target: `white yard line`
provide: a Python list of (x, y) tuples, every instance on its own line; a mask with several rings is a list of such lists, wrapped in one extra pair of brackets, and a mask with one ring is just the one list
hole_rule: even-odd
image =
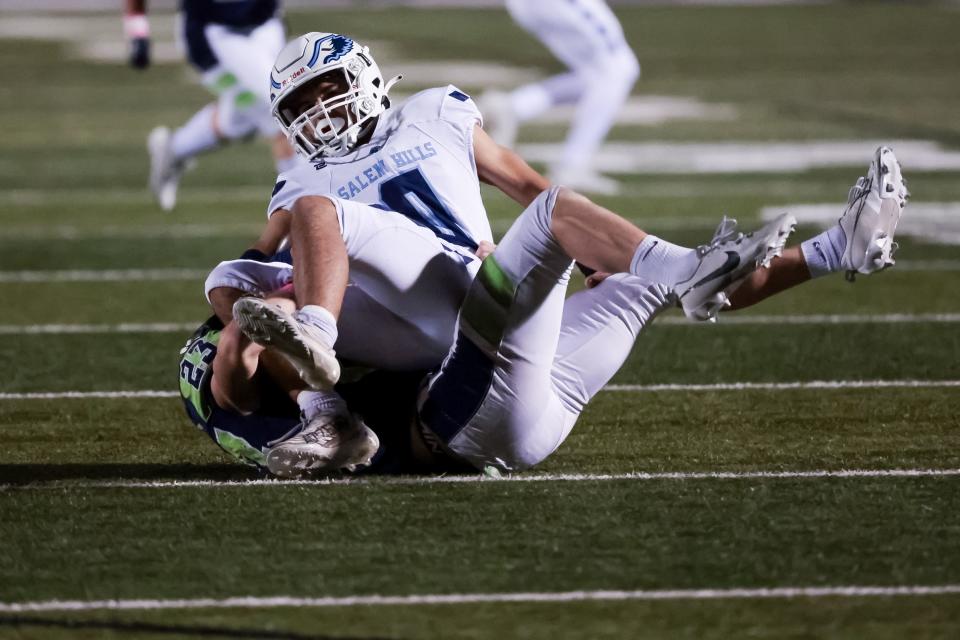
[[(67, 205), (81, 206), (128, 205), (156, 206), (148, 189), (75, 187), (77, 188), (54, 188), (46, 189), (20, 188), (0, 190), (0, 204), (16, 207)], [(223, 187), (208, 187), (196, 186), (183, 190), (182, 201), (194, 204), (214, 204), (257, 201), (262, 202), (262, 209), (265, 219), (270, 190), (273, 188), (273, 182), (269, 181), (261, 186)], [(14, 209), (5, 211), (14, 222), (23, 213)], [(182, 224), (169, 217), (169, 226)], [(164, 219), (164, 215), (158, 209), (157, 216), (158, 220)]]
[(64, 282), (102, 282), (167, 281), (193, 280), (200, 281), (206, 278), (210, 270), (205, 269), (166, 268), (155, 269), (116, 269), (96, 270), (88, 269), (66, 270), (44, 270), (0, 271), (0, 283), (41, 283)]
[(960, 270), (960, 260), (940, 259), (942, 260), (897, 260), (896, 265), (894, 268), (897, 272), (911, 271), (912, 272), (935, 271), (955, 271)]
[(826, 324), (903, 324), (926, 323), (960, 323), (960, 313), (942, 313), (940, 314), (818, 314), (796, 315), (724, 315), (716, 324), (690, 321), (684, 318), (676, 316), (661, 317), (655, 321), (655, 325), (669, 325), (703, 327), (715, 327), (719, 325), (787, 325)]
[[(601, 391), (610, 392), (675, 392), (771, 390), (855, 389), (960, 387), (960, 380), (846, 380), (822, 381), (769, 382), (747, 382), (704, 384), (663, 384), (647, 385), (613, 384), (605, 386)], [(0, 393), (0, 400), (100, 399), (145, 398), (166, 398), (179, 397), (178, 392), (163, 390), (134, 390), (126, 391), (111, 391), (14, 392)]]
[(4, 229), (4, 239), (33, 240), (67, 240), (71, 241), (94, 240), (148, 240), (240, 237), (253, 240), (264, 227), (259, 223), (215, 224), (188, 224), (171, 226), (147, 225), (130, 226), (106, 225), (95, 228), (87, 228), (75, 225), (20, 226)]
[[(885, 324), (960, 323), (960, 313), (942, 313), (938, 314), (835, 314), (726, 316), (720, 323), (741, 326), (766, 325), (800, 325)], [(173, 333), (191, 331), (199, 325), (195, 322), (168, 322), (164, 323), (75, 324), (0, 325), (0, 335), (39, 335), (84, 334), (162, 333)], [(702, 327), (712, 327), (717, 326), (707, 323), (695, 323), (678, 316), (657, 318), (656, 325)]]
[(886, 597), (954, 595), (960, 594), (960, 584), (941, 585), (909, 585), (879, 586), (857, 585), (753, 588), (616, 590), (569, 591), (565, 592), (526, 592), (396, 595), (365, 595), (338, 597), (294, 597), (290, 596), (260, 597), (245, 596), (225, 598), (94, 600), (54, 600), (27, 602), (0, 602), (0, 613), (52, 612), (59, 611), (225, 609), (354, 607), (389, 606), (417, 606), (498, 603), (558, 603), (592, 601), (633, 601), (818, 598), (841, 597)]
[[(615, 174), (684, 174), (789, 173), (821, 168), (851, 168), (865, 170), (876, 148), (882, 145), (893, 146), (906, 171), (960, 171), (960, 152), (951, 150), (931, 141), (902, 139), (898, 140), (828, 140), (761, 142), (696, 142), (682, 143), (660, 142), (608, 142), (595, 156), (595, 166), (601, 172)], [(518, 152), (528, 161), (547, 164), (562, 151), (562, 143), (518, 144)]]
[[(897, 227), (897, 236), (913, 236), (932, 243), (956, 245), (960, 243), (960, 202), (910, 202)], [(794, 204), (763, 208), (760, 213), (761, 219), (766, 221), (774, 219), (785, 211), (794, 215), (800, 224), (811, 224), (825, 228), (835, 224), (843, 207), (843, 203), (813, 203), (811, 204)]]
[(746, 382), (707, 384), (669, 384), (647, 385), (613, 384), (604, 387), (602, 391), (613, 392), (653, 392), (676, 391), (736, 391), (759, 390), (801, 390), (824, 389), (859, 389), (960, 387), (960, 380), (888, 380), (854, 381), (839, 381), (760, 382), (762, 383)]
[(0, 400), (47, 400), (70, 399), (116, 399), (139, 398), (175, 398), (180, 396), (179, 392), (163, 390), (135, 390), (131, 391), (88, 391), (36, 392), (12, 393), (0, 393)]
[(0, 485), (0, 491), (58, 489), (152, 489), (219, 488), (315, 486), (397, 485), (408, 486), (459, 484), (472, 484), (480, 482), (533, 483), (542, 482), (681, 481), (718, 480), (861, 479), (960, 477), (960, 469), (839, 469), (837, 470), (759, 471), (649, 472), (637, 472), (602, 474), (571, 474), (527, 473), (494, 477), (479, 474), (440, 476), (370, 476), (330, 478), (314, 480), (289, 480), (267, 479), (236, 480), (97, 480), (64, 482), (60, 481)]
[(70, 334), (103, 334), (126, 333), (164, 333), (190, 331), (199, 327), (197, 322), (191, 323), (131, 323), (109, 324), (54, 324), (32, 325), (0, 325), (0, 335)]

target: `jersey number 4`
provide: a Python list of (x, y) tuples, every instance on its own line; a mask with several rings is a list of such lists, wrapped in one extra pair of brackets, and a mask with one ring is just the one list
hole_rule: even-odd
[(478, 245), (443, 204), (436, 194), (420, 169), (416, 168), (398, 175), (382, 183), (380, 187), (380, 198), (388, 209), (402, 214), (416, 223), (426, 227), (440, 238), (452, 244), (467, 248), (472, 251), (476, 250)]

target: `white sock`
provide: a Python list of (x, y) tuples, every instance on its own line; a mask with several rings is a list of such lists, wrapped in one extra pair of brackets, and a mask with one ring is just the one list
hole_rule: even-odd
[(346, 412), (346, 404), (339, 394), (334, 391), (327, 391), (305, 390), (299, 393), (297, 397), (297, 403), (301, 410), (302, 414), (305, 419), (309, 420), (322, 413)]
[(221, 143), (214, 128), (214, 114), (215, 108), (214, 104), (209, 104), (195, 114), (189, 121), (174, 132), (172, 138), (172, 150), (175, 157), (181, 161), (191, 158), (216, 147)]
[(823, 276), (841, 270), (841, 259), (846, 246), (846, 236), (838, 224), (822, 233), (801, 243), (801, 249), (812, 278)]
[(295, 168), (300, 162), (300, 157), (295, 153), (287, 158), (279, 158), (275, 160), (275, 166), (278, 174), (285, 173)]
[(648, 233), (640, 243), (631, 261), (630, 273), (655, 283), (661, 283), (671, 287), (691, 276), (696, 269), (699, 261), (695, 250), (673, 244)]
[(316, 329), (328, 339), (327, 346), (332, 348), (335, 343), (338, 336), (338, 331), (335, 317), (328, 310), (321, 306), (317, 305), (306, 305), (297, 311), (295, 315), (298, 320)]

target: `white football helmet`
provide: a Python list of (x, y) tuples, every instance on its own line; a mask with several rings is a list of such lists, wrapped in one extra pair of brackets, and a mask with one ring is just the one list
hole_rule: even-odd
[[(386, 83), (368, 48), (343, 35), (327, 33), (310, 32), (289, 42), (278, 55), (271, 73), (271, 108), (274, 117), (287, 135), (291, 145), (310, 161), (323, 157), (338, 157), (351, 152), (367, 126), (389, 106), (388, 90), (398, 80), (399, 76)], [(341, 87), (332, 95), (310, 97), (297, 92), (320, 78)]]

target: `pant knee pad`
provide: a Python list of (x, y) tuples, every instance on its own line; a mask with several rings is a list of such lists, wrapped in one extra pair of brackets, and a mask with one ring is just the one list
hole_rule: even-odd
[(253, 93), (241, 88), (234, 91), (226, 91), (222, 93), (218, 101), (218, 129), (225, 138), (232, 140), (247, 138), (259, 132), (264, 121), (270, 118), (269, 109), (259, 101)]

